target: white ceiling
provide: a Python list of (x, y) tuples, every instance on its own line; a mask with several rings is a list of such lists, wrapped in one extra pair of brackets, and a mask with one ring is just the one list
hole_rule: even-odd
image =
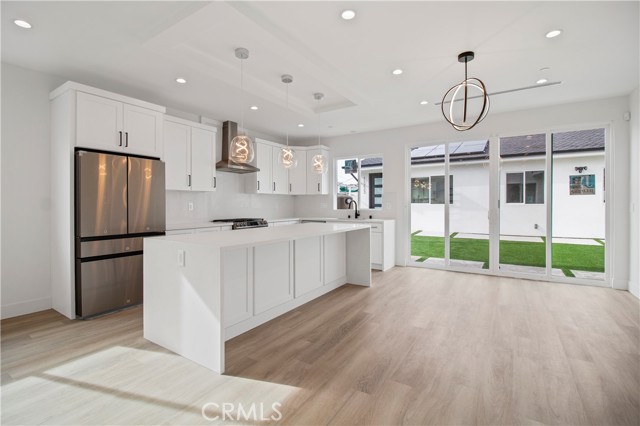
[[(324, 136), (370, 131), (443, 120), (437, 103), (447, 89), (463, 79), (464, 67), (456, 61), (460, 51), (475, 50), (477, 58), (469, 64), (469, 75), (483, 79), (490, 93), (532, 85), (541, 77), (563, 84), (492, 97), (491, 113), (627, 94), (639, 85), (639, 2), (407, 2), (389, 1), (367, 2), (185, 2), (2, 2), (2, 61), (108, 89), (116, 87), (128, 94), (177, 109), (221, 120), (240, 120), (240, 62), (234, 55), (234, 48), (245, 47), (251, 52), (245, 63), (245, 127), (280, 137), (288, 130), (293, 140), (316, 137), (319, 115)], [(290, 114), (285, 109), (285, 87), (279, 77), (286, 73), (295, 77), (290, 87)], [(352, 21), (341, 20), (339, 12), (348, 7), (358, 12)], [(27, 31), (12, 24), (17, 17), (29, 21), (34, 27)], [(555, 27), (564, 30), (562, 36), (549, 40), (543, 35)], [(320, 91), (327, 95), (318, 108), (312, 93)], [(188, 85), (176, 85), (175, 77), (186, 77)], [(393, 76), (390, 71), (399, 67), (405, 70), (401, 76)], [(259, 105), (259, 111), (249, 111), (249, 105)], [(420, 106), (420, 100), (428, 100), (430, 105)]]

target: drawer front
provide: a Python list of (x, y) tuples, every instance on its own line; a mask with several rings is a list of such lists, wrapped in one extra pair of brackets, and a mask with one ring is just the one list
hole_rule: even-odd
[(371, 226), (371, 231), (374, 232), (381, 233), (382, 231), (382, 224), (372, 223)]

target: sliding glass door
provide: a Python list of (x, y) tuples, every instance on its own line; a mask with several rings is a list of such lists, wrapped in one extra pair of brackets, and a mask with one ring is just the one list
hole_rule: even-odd
[(605, 159), (605, 128), (564, 132), (549, 132), (500, 137), (475, 141), (454, 142), (416, 147), (410, 150), (410, 265), (441, 268), (561, 281), (602, 283), (605, 279), (606, 224)]
[(500, 270), (523, 274), (546, 275), (546, 244), (547, 222), (545, 195), (546, 143), (546, 135), (543, 133), (500, 138), (500, 182), (499, 249), (500, 257), (499, 266)]
[(605, 280), (605, 254), (606, 234), (605, 205), (606, 201), (605, 184), (605, 129), (598, 129), (552, 133), (553, 194), (552, 199), (553, 210), (552, 243), (552, 272), (554, 276), (600, 281)]
[(481, 140), (419, 147), (411, 150), (411, 262), (425, 266), (479, 269), (489, 269), (489, 140)]

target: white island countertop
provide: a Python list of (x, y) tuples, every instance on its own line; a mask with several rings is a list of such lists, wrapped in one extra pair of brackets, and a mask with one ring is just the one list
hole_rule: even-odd
[(153, 240), (163, 240), (202, 245), (214, 246), (220, 248), (232, 248), (247, 247), (312, 237), (331, 234), (342, 233), (346, 231), (362, 229), (371, 227), (366, 223), (306, 223), (280, 227), (267, 227), (209, 233), (199, 233), (172, 235), (157, 237)]

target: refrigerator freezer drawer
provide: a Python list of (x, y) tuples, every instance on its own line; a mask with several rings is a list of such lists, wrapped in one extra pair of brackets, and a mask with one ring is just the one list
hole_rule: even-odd
[(76, 261), (76, 314), (81, 317), (88, 317), (129, 306), (142, 303), (143, 263), (143, 255), (133, 255), (86, 262)]
[(76, 249), (76, 253), (79, 253), (81, 258), (110, 255), (115, 254), (127, 253), (141, 251), (143, 250), (143, 237), (135, 237), (131, 238), (124, 238), (104, 240), (90, 241), (79, 242), (80, 247)]

